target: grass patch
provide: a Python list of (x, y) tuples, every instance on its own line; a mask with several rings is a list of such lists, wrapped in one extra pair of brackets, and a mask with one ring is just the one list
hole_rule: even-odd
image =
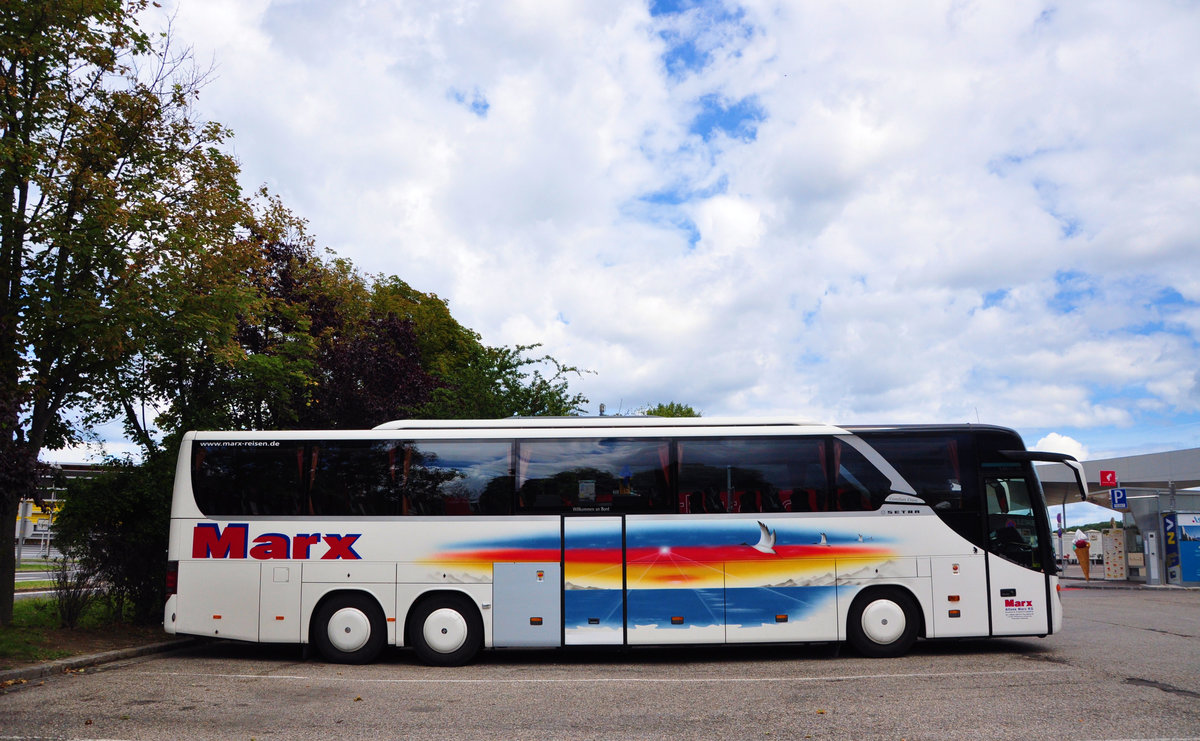
[(15, 592), (48, 590), (54, 587), (54, 580), (37, 580), (35, 581), (23, 581), (15, 583)]
[(19, 572), (28, 571), (46, 571), (52, 569), (55, 565), (54, 561), (46, 560), (32, 560), (24, 559), (19, 567), (15, 570)]
[(67, 650), (50, 642), (47, 634), (58, 626), (58, 620), (52, 599), (31, 599), (14, 602), (12, 625), (0, 628), (0, 666), (7, 669), (19, 663), (30, 663), (57, 659), (70, 655)]
[(161, 641), (168, 638), (158, 626), (135, 626), (116, 620), (110, 602), (99, 600), (84, 613), (76, 629), (60, 629), (54, 598), (47, 597), (21, 600), (14, 603), (13, 623), (0, 629), (0, 669), (9, 669), (73, 656), (100, 652)]

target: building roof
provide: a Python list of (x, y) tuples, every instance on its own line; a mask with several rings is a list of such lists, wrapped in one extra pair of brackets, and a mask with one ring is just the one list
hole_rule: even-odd
[[(1089, 501), (1105, 506), (1109, 504), (1108, 492), (1113, 486), (1100, 486), (1100, 471), (1115, 471), (1119, 487), (1157, 489), (1167, 490), (1173, 483), (1177, 490), (1200, 486), (1200, 447), (1182, 450), (1084, 461), (1083, 465), (1087, 477)], [(1072, 473), (1067, 467), (1059, 465), (1040, 465), (1037, 470), (1045, 492), (1047, 504), (1052, 506), (1078, 501), (1078, 490)]]

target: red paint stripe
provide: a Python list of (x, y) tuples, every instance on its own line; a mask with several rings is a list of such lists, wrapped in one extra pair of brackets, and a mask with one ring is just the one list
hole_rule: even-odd
[(495, 549), (472, 551), (462, 551), (437, 554), (430, 559), (431, 561), (460, 563), (471, 562), (545, 562), (549, 561), (558, 562), (561, 557), (561, 552), (557, 549), (532, 549), (515, 548), (511, 549)]

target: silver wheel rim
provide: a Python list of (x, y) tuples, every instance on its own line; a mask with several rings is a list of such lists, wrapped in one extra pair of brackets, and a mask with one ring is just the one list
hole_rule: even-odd
[(467, 639), (469, 627), (465, 618), (459, 611), (451, 608), (440, 608), (431, 613), (426, 619), (423, 626), (423, 637), (426, 644), (433, 650), (439, 653), (452, 653), (462, 647)]
[(371, 627), (369, 618), (364, 612), (356, 608), (346, 607), (338, 610), (331, 616), (327, 628), (327, 636), (331, 644), (340, 651), (347, 653), (351, 653), (360, 649), (369, 641), (371, 633)]
[(861, 626), (865, 635), (873, 642), (880, 645), (888, 645), (899, 639), (906, 629), (906, 618), (903, 608), (894, 601), (887, 599), (880, 599), (872, 602), (864, 609), (861, 621)]

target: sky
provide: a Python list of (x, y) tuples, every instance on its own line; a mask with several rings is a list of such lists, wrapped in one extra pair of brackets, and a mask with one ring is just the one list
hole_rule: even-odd
[(676, 400), (711, 416), (789, 416), (835, 423), (983, 422), (1014, 427), (1031, 447), (1096, 458), (1200, 446), (1200, 44), (1200, 6), (1195, 2), (735, 2), (705, 0), (475, 1), (173, 0), (143, 18), (146, 29), (172, 28), (173, 45), (189, 47), (212, 76), (196, 105), (199, 115), (229, 126), (247, 192), (265, 185), (303, 218), (318, 241), (369, 274), (392, 274), (447, 301), (454, 317), (492, 345), (539, 344), (559, 361), (593, 371), (571, 385), (612, 414)]

